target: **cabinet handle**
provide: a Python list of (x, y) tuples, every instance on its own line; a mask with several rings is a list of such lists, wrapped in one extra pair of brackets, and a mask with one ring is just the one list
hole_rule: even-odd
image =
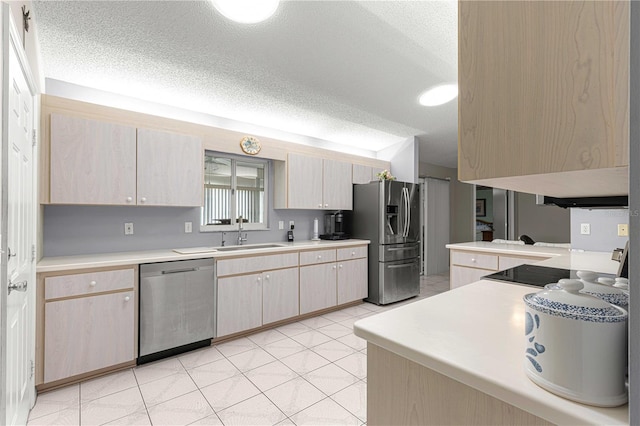
[(266, 278), (267, 280), (271, 278), (270, 277), (269, 275), (266, 275)]
[(325, 204), (324, 207), (328, 207), (328, 204)]
[(341, 264), (337, 267), (341, 268), (344, 266)]
[(127, 197), (126, 200), (127, 203), (131, 203), (133, 200), (133, 198), (131, 197)]
[(321, 208), (322, 206), (321, 202), (319, 205), (318, 203), (318, 207)]
[(475, 260), (477, 259), (473, 258), (472, 257), (471, 262), (475, 263), (477, 261)]
[(92, 287), (96, 286), (97, 282), (94, 280), (92, 281), (88, 284)]
[(332, 265), (334, 266), (331, 268), (335, 270), (336, 269), (336, 265)]
[(352, 251), (351, 254), (353, 256), (357, 255), (356, 254), (355, 251)]
[(257, 277), (257, 281), (260, 282), (261, 281), (261, 277)]
[(125, 303), (126, 302), (130, 301), (130, 296), (126, 296), (124, 299)]
[(146, 201), (146, 197), (142, 197), (140, 200), (140, 202), (145, 203)]
[(319, 255), (318, 254), (317, 259), (321, 259), (322, 257), (323, 256)]

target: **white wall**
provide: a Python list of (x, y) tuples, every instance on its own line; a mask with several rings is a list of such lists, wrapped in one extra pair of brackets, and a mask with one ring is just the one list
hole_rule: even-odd
[(382, 150), (378, 154), (378, 159), (386, 160), (391, 162), (391, 173), (400, 181), (414, 183), (418, 183), (419, 173), (419, 144), (415, 137), (411, 137), (401, 144)]
[(450, 178), (450, 239), (451, 243), (469, 242), (474, 241), (475, 227), (474, 219), (475, 203), (475, 186), (461, 182), (457, 178), (457, 169), (444, 167), (422, 162), (419, 165), (419, 173), (420, 177), (432, 177), (444, 179)]
[[(610, 252), (616, 248), (624, 248), (629, 237), (617, 237), (617, 228), (618, 224), (629, 224), (629, 209), (593, 209), (571, 208), (571, 244), (572, 248), (603, 252)], [(580, 224), (585, 223), (590, 224), (590, 235), (582, 235), (580, 232)]]

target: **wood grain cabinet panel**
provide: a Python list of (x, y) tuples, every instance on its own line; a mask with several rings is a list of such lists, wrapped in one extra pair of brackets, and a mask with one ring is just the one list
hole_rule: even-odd
[(325, 250), (320, 250), (306, 251), (300, 252), (300, 265), (310, 265), (331, 262), (335, 262), (337, 253), (336, 254), (336, 249), (327, 249)]
[(299, 209), (317, 209), (322, 208), (323, 198), (323, 160), (319, 158), (293, 154), (289, 154), (287, 161), (287, 207)]
[(136, 128), (121, 125), (59, 114), (51, 114), (50, 145), (50, 202), (54, 204), (95, 204), (136, 205)]
[(498, 270), (502, 271), (503, 270), (511, 268), (525, 264), (533, 264), (547, 259), (550, 257), (527, 257), (511, 256), (499, 255), (498, 266)]
[(338, 161), (289, 153), (287, 157), (287, 161), (283, 164), (276, 164), (275, 173), (274, 204), (276, 208), (307, 209), (333, 209), (352, 210), (352, 164)]
[(201, 139), (193, 136), (147, 129), (137, 129), (137, 192), (139, 205), (186, 206), (201, 206), (203, 194), (203, 158), (204, 154)]
[(135, 356), (134, 334), (135, 330), (134, 313), (136, 302), (133, 291), (129, 291), (49, 302), (45, 306), (44, 382), (50, 382), (134, 360)]
[(454, 265), (450, 267), (450, 288), (452, 289), (466, 285), (480, 280), (484, 276), (488, 275), (494, 272), (496, 272), (484, 269), (478, 269), (469, 267), (459, 266)]
[(366, 258), (338, 262), (337, 277), (337, 301), (338, 305), (358, 300), (362, 300), (368, 296), (368, 262)]
[(327, 308), (337, 306), (336, 271), (337, 267), (336, 263), (327, 263), (324, 264), (300, 267), (300, 314), (304, 314)]
[(323, 162), (323, 209), (348, 210), (352, 210), (353, 207), (352, 164), (333, 160), (324, 159)]
[(561, 197), (576, 196), (619, 195), (628, 193), (629, 132), (629, 1), (553, 1), (549, 2), (461, 1), (459, 5), (459, 180), (520, 191)]
[(263, 291), (262, 308), (262, 323), (267, 324), (299, 315), (299, 269), (296, 267), (287, 269), (266, 272), (262, 274)]
[(217, 279), (217, 337), (220, 337), (262, 326), (262, 278), (261, 274), (252, 274)]
[(134, 269), (122, 269), (124, 270), (106, 271), (48, 277), (45, 278), (45, 299), (47, 300), (82, 295), (89, 295), (95, 293), (129, 289), (133, 287), (134, 279)]
[(373, 168), (369, 166), (361, 165), (357, 164), (353, 164), (352, 171), (352, 184), (363, 184), (368, 183), (374, 179), (374, 175)]

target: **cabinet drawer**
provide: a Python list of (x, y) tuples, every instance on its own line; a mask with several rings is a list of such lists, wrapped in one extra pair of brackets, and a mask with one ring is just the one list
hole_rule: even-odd
[(327, 250), (320, 250), (308, 251), (300, 252), (300, 265), (308, 265), (332, 262), (336, 262), (336, 249), (329, 249)]
[(110, 291), (129, 289), (134, 287), (134, 269), (124, 269), (122, 270), (106, 271), (50, 277), (45, 278), (45, 300)]
[(238, 258), (218, 260), (216, 273), (218, 277), (229, 275), (241, 274), (258, 272), (275, 269), (281, 269), (298, 266), (298, 253), (289, 253), (261, 256), (254, 256)]
[(367, 246), (359, 246), (353, 247), (343, 248), (337, 249), (337, 260), (339, 261), (353, 259), (362, 258), (367, 257)]
[(493, 254), (483, 254), (471, 252), (453, 251), (451, 253), (451, 264), (492, 270), (498, 270), (498, 256)]

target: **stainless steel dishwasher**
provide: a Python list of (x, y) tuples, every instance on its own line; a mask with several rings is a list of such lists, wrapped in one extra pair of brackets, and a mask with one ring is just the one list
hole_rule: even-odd
[(213, 259), (192, 260), (144, 264), (140, 265), (139, 353), (138, 364), (152, 361), (197, 348), (210, 345), (215, 333), (215, 316), (214, 265)]

